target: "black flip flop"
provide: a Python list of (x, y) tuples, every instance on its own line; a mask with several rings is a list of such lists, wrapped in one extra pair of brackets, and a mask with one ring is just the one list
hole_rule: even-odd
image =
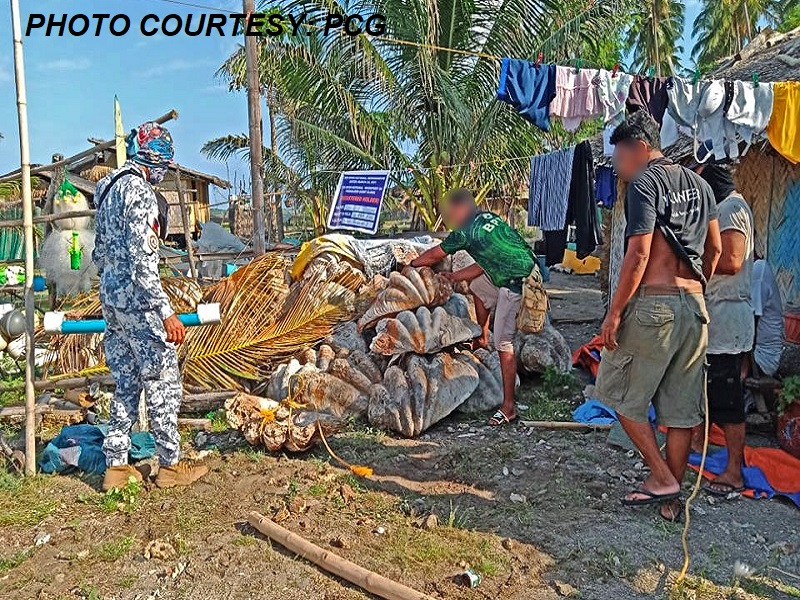
[[(705, 492), (715, 497), (724, 498), (735, 493), (741, 493), (747, 489), (743, 486), (738, 487), (732, 484), (725, 482), (719, 482), (712, 480), (705, 483), (702, 488)], [(711, 486), (715, 486), (724, 488), (722, 491)]]
[(643, 488), (640, 488), (629, 493), (628, 495), (633, 494), (639, 494), (647, 497), (646, 498), (630, 500), (624, 497), (620, 499), (623, 506), (633, 507), (649, 505), (661, 503), (661, 502), (676, 499), (680, 497), (680, 491), (668, 494), (657, 494)]

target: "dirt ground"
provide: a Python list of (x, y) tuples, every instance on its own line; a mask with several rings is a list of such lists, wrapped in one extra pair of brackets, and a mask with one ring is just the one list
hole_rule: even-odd
[[(151, 485), (111, 498), (98, 493), (98, 478), (38, 476), (27, 481), (0, 474), (0, 599), (261, 599), (345, 600), (372, 597), (322, 571), (255, 532), (246, 522), (251, 510), (276, 519), (288, 529), (341, 556), (439, 599), (644, 599), (648, 598), (747, 599), (800, 598), (800, 513), (787, 502), (739, 499), (712, 503), (702, 494), (692, 507), (689, 539), (690, 577), (680, 586), (672, 585), (682, 564), (681, 525), (664, 522), (653, 509), (623, 509), (618, 498), (646, 476), (638, 455), (608, 446), (605, 434), (533, 430), (520, 425), (499, 430), (487, 428), (481, 419), (455, 416), (415, 440), (400, 440), (357, 424), (330, 443), (343, 459), (375, 469), (371, 480), (358, 479), (333, 464), (323, 448), (301, 456), (269, 455), (250, 449), (234, 431), (187, 435), (186, 450), (209, 464), (212, 473), (190, 490), (158, 490)], [(553, 318), (574, 349), (592, 337), (602, 316), (596, 278), (555, 275), (550, 283)], [(520, 391), (520, 402), (529, 405), (528, 416), (566, 416), (579, 399), (582, 385), (566, 379), (554, 382), (526, 381)], [(483, 577), (476, 589), (466, 588), (457, 577), (468, 565)], [(687, 492), (695, 480), (692, 473), (683, 484)], [(576, 314), (581, 322), (565, 322)]]

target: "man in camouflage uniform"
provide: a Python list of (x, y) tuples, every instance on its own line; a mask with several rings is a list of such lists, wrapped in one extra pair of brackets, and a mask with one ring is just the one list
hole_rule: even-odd
[(177, 417), (182, 397), (182, 388), (175, 345), (184, 341), (185, 329), (172, 308), (160, 282), (159, 271), (159, 215), (157, 198), (151, 185), (162, 182), (174, 154), (172, 139), (168, 131), (157, 123), (149, 122), (132, 131), (126, 140), (129, 160), (98, 183), (96, 191), (96, 240), (92, 257), (100, 273), (100, 297), (106, 325), (104, 344), (106, 360), (117, 385), (112, 403), (109, 430), (104, 445), (107, 467), (103, 490), (124, 486), (131, 476), (141, 482), (141, 473), (128, 464), (131, 426), (137, 420), (140, 394), (144, 391), (151, 430), (155, 439), (160, 467), (156, 480), (158, 487), (187, 485), (202, 477), (209, 469), (180, 462), (180, 438), (177, 426)]

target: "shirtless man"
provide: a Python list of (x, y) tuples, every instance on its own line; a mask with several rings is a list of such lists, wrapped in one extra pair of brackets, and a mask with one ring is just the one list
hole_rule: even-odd
[[(721, 252), (721, 241), (713, 192), (698, 175), (666, 159), (661, 152), (659, 126), (642, 110), (622, 122), (611, 137), (617, 175), (629, 183), (626, 201), (626, 250), (618, 284), (600, 333), (605, 347), (597, 379), (597, 396), (617, 411), (622, 427), (640, 451), (652, 473), (640, 488), (622, 498), (624, 506), (660, 504), (659, 512), (664, 519), (675, 520), (680, 516), (680, 489), (689, 454), (693, 427), (703, 421), (705, 404), (707, 329), (708, 318), (703, 295), (705, 283), (712, 276)], [(668, 428), (665, 460), (661, 454), (647, 414), (652, 401), (659, 424)]]

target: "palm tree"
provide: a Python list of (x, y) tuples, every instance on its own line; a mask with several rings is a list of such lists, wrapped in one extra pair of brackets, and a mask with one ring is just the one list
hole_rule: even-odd
[(760, 23), (766, 23), (775, 27), (779, 26), (798, 5), (798, 0), (703, 0), (703, 7), (693, 25), (693, 36), (697, 40), (691, 54), (702, 69), (708, 69), (721, 59), (739, 52), (758, 32)]
[(662, 76), (676, 73), (680, 66), (679, 54), (684, 50), (680, 42), (683, 32), (685, 9), (684, 3), (677, 0), (648, 0), (641, 4), (628, 35), (628, 46), (634, 49), (633, 66), (639, 72), (654, 68), (657, 75)]
[[(589, 3), (578, 0), (389, 0), (340, 4), (327, 0), (302, 0), (283, 6), (283, 13), (308, 13), (307, 22), (322, 23), (327, 12), (370, 15), (377, 12), (385, 16), (386, 32), (381, 36), (322, 34), (266, 39), (260, 43), (261, 80), (272, 97), (279, 151), (269, 154), (271, 176), (282, 185), (292, 182), (312, 197), (330, 197), (342, 170), (373, 168), (392, 170), (394, 185), (400, 188), (427, 228), (439, 226), (439, 203), (447, 189), (464, 186), (476, 189), (479, 200), (490, 194), (517, 194), (527, 178), (528, 166), (526, 157), (563, 142), (556, 131), (547, 137), (495, 99), (499, 56), (534, 59), (542, 51), (548, 61), (564, 61), (581, 56), (588, 67), (609, 39), (617, 39), (630, 13), (628, 0), (599, 0)], [(233, 91), (244, 87), (244, 55), (240, 49), (219, 69)], [(207, 152), (237, 151), (222, 140), (215, 140), (206, 146)]]

